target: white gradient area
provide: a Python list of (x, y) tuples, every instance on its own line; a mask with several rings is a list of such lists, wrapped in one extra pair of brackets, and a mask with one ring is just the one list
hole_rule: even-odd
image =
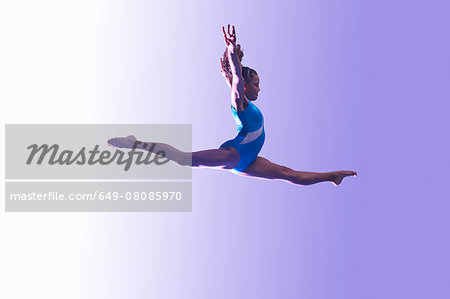
[(220, 26), (230, 23), (236, 25), (237, 37), (245, 52), (244, 64), (258, 70), (261, 91), (255, 103), (264, 115), (266, 140), (260, 155), (282, 165), (304, 171), (357, 170), (359, 178), (347, 178), (338, 188), (327, 182), (303, 188), (283, 182), (252, 179), (219, 170), (193, 169), (193, 213), (1, 214), (2, 262), (2, 298), (44, 297), (49, 298), (309, 298), (449, 298), (448, 278), (449, 261), (447, 175), (449, 91), (448, 87), (450, 46), (446, 36), (448, 4), (441, 1), (279, 1), (177, 1), (155, 2), (144, 1), (20, 2), (2, 4), (0, 23), (6, 47), (0, 48), (2, 89), (2, 123), (193, 123), (193, 150), (214, 149), (237, 134), (231, 111), (229, 90), (219, 71), (219, 59), (224, 49)]
[[(0, 33), (1, 38), (0, 59), (1, 105), (0, 114), (2, 122), (0, 139), (5, 141), (5, 123), (95, 123), (97, 114), (92, 105), (95, 100), (93, 91), (96, 62), (96, 34), (95, 17), (98, 13), (96, 7), (89, 1), (2, 1), (0, 5)], [(85, 298), (84, 283), (88, 266), (86, 262), (87, 252), (91, 251), (86, 240), (88, 215), (77, 213), (4, 213), (5, 152), (3, 142), (0, 151), (3, 178), (0, 189), (2, 211), (0, 215), (0, 269), (1, 277), (0, 298)]]

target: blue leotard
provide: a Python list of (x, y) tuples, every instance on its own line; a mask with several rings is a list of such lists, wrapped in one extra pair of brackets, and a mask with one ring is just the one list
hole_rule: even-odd
[(231, 104), (231, 108), (237, 127), (238, 135), (233, 139), (225, 142), (219, 147), (225, 147), (230, 146), (236, 149), (240, 156), (240, 160), (233, 170), (236, 172), (242, 172), (255, 160), (263, 145), (265, 140), (264, 121), (263, 115), (257, 107), (249, 100), (247, 108), (242, 111), (237, 111)]

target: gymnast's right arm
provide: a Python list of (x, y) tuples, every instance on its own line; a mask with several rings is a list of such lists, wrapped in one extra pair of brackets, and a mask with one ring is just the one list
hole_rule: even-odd
[[(228, 47), (226, 47), (223, 56), (223, 58), (220, 58), (221, 73), (225, 79), (227, 84), (231, 90), (232, 86), (232, 74), (228, 56)], [(235, 49), (242, 66), (242, 59), (244, 55), (244, 54), (239, 43), (236, 46), (236, 51)]]
[(229, 62), (232, 74), (231, 93), (231, 101), (233, 106), (238, 110), (244, 110), (244, 103), (248, 101), (244, 93), (244, 80), (242, 74), (242, 69), (239, 57), (237, 53), (236, 46), (236, 38), (234, 25), (231, 34), (230, 31), (230, 25), (228, 25), (228, 32), (225, 32), (225, 28), (222, 27), (227, 48)]

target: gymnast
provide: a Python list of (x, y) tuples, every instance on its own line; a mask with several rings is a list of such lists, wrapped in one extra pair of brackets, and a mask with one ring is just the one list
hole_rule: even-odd
[(238, 133), (234, 139), (226, 141), (217, 149), (202, 150), (190, 153), (181, 151), (165, 143), (145, 142), (139, 141), (132, 135), (125, 137), (119, 137), (108, 140), (108, 144), (119, 148), (136, 148), (154, 152), (163, 152), (165, 157), (183, 166), (212, 168), (228, 170), (238, 175), (269, 180), (280, 180), (297, 185), (309, 185), (328, 181), (338, 186), (346, 176), (356, 176), (357, 172), (345, 170), (326, 172), (310, 172), (294, 170), (288, 167), (276, 164), (258, 155), (265, 141), (264, 120), (262, 113), (253, 102), (257, 100), (260, 89), (259, 84), (260, 79), (256, 71), (248, 67), (242, 67), (241, 62), (243, 53), (239, 44), (237, 44), (235, 27), (228, 25), (227, 31), (222, 27), (226, 48), (224, 55), (220, 60), (221, 64), (221, 72), (231, 90), (231, 108), (233, 116), (237, 125)]

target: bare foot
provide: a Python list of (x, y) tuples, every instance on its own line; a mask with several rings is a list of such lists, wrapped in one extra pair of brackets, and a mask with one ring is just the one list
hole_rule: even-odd
[(118, 137), (108, 140), (108, 144), (115, 147), (122, 148), (132, 148), (135, 143), (138, 140), (132, 135), (130, 135), (126, 137)]
[(353, 171), (336, 171), (331, 173), (331, 179), (332, 183), (336, 186), (339, 185), (342, 181), (344, 177), (351, 176), (357, 176), (357, 173)]

